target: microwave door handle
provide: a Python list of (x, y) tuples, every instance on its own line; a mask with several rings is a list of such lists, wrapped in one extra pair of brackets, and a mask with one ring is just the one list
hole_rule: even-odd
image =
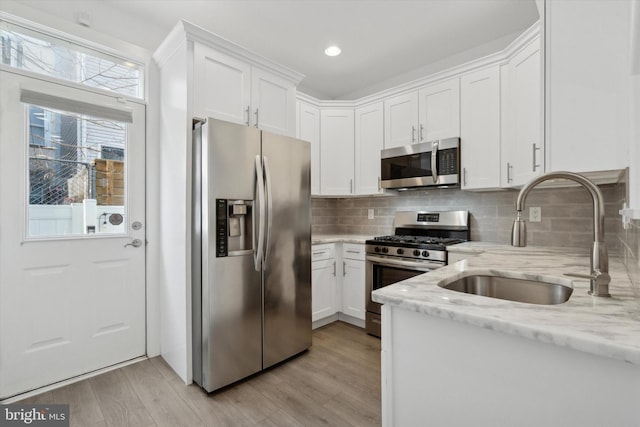
[(437, 158), (439, 143), (439, 141), (434, 141), (432, 144), (431, 160), (431, 164), (432, 174), (434, 184), (438, 182)]

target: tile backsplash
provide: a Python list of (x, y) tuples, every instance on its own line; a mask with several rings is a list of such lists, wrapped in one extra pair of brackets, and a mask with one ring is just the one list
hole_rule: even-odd
[[(392, 233), (393, 216), (396, 210), (422, 209), (433, 210), (468, 210), (470, 214), (471, 240), (509, 244), (512, 223), (515, 216), (515, 202), (518, 192), (514, 190), (487, 192), (472, 192), (455, 189), (427, 189), (399, 193), (395, 195), (335, 199), (331, 198), (314, 198), (312, 202), (312, 233), (317, 234), (355, 234), (376, 236)], [(592, 223), (593, 206), (589, 193), (580, 187), (563, 188), (542, 188), (532, 190), (526, 200), (527, 237), (529, 245), (546, 246), (581, 247), (588, 251), (593, 238)], [(601, 185), (605, 203), (605, 238), (610, 254), (617, 254), (622, 246), (623, 232), (619, 211), (625, 198), (625, 185)], [(539, 223), (528, 222), (528, 207), (541, 207), (542, 219)], [(373, 208), (374, 218), (368, 219), (368, 210)], [(636, 249), (637, 245), (637, 227), (636, 223)]]

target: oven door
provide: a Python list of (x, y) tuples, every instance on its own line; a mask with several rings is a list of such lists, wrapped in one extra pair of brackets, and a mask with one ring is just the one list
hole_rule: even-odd
[(367, 301), (366, 308), (368, 312), (381, 314), (381, 305), (373, 301), (371, 297), (372, 291), (424, 273), (444, 266), (446, 264), (438, 262), (403, 259), (395, 257), (372, 255), (366, 255), (366, 288)]

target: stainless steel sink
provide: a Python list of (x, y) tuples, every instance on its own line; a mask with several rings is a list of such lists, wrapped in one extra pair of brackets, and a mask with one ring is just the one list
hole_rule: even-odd
[(573, 291), (572, 287), (560, 284), (540, 281), (510, 278), (497, 276), (481, 275), (473, 275), (459, 279), (447, 284), (438, 285), (443, 288), (455, 291), (500, 299), (534, 304), (549, 305), (560, 304), (566, 302), (570, 297)]

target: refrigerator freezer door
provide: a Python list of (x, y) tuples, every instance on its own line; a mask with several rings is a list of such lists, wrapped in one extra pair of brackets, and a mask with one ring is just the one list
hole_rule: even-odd
[[(227, 256), (216, 256), (216, 237), (218, 221), (223, 218), (216, 208), (216, 200), (247, 201), (247, 206), (254, 205), (255, 179), (255, 157), (260, 154), (260, 132), (256, 129), (208, 118), (202, 132), (202, 178), (201, 183), (202, 205), (202, 320), (202, 387), (210, 392), (262, 370), (262, 351), (261, 347), (262, 329), (261, 321), (262, 307), (261, 274), (256, 271), (252, 251), (230, 251)], [(253, 232), (255, 225), (250, 215), (246, 215), (246, 232)], [(235, 213), (227, 209), (227, 215)]]
[(262, 132), (262, 152), (266, 179), (268, 183), (267, 196), (267, 224), (263, 280), (264, 292), (263, 356), (263, 368), (269, 367), (310, 347), (311, 343), (311, 209), (310, 186), (310, 143), (291, 138)]

